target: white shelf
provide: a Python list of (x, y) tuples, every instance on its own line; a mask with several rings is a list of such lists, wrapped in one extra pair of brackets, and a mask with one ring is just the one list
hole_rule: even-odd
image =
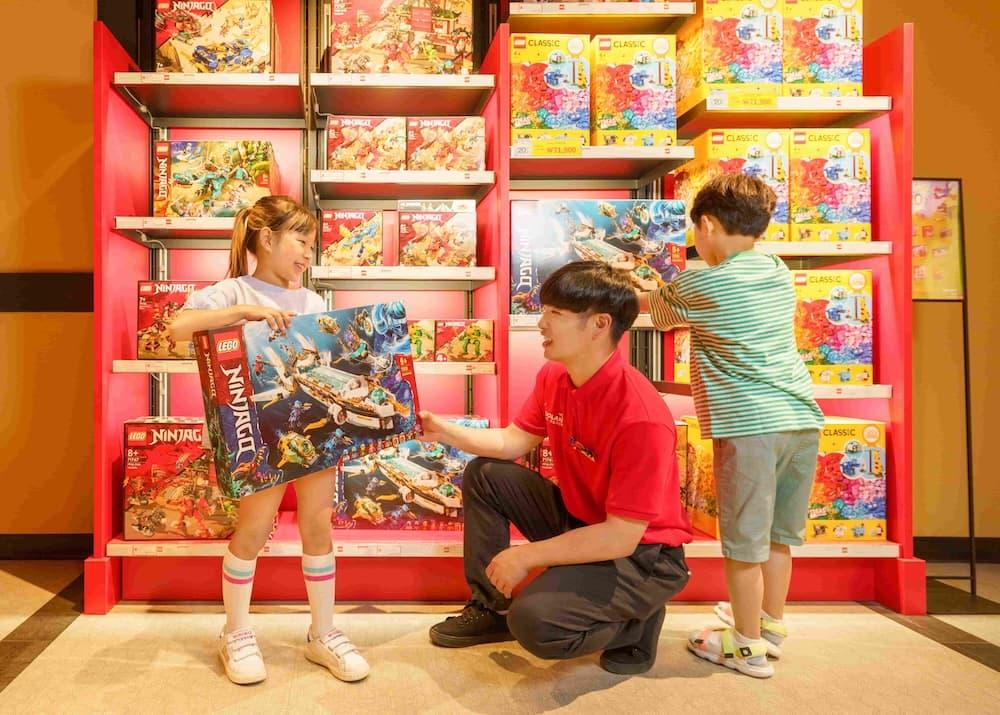
[(414, 362), (415, 373), (426, 375), (489, 375), (496, 374), (496, 362), (421, 362)]
[(892, 243), (887, 241), (873, 242), (793, 242), (759, 241), (755, 245), (755, 250), (762, 253), (787, 257), (824, 257), (888, 255), (892, 253)]
[(340, 266), (314, 266), (311, 271), (311, 277), (316, 287), (338, 290), (474, 290), (495, 280), (496, 271), (495, 267), (426, 267), (404, 266), (368, 266), (362, 267)]
[[(892, 395), (892, 387), (888, 385), (814, 385), (814, 398), (819, 399), (889, 399)], [(654, 382), (654, 386), (662, 393), (687, 396), (692, 396), (692, 388), (690, 384), (665, 381)]]
[(580, 3), (535, 2), (511, 3), (509, 7), (511, 32), (568, 32), (584, 34), (627, 33), (634, 34), (660, 33), (676, 29), (686, 16), (694, 15), (696, 8), (696, 2), (584, 2)]
[[(151, 374), (155, 373), (198, 374), (197, 362), (192, 359), (178, 359), (176, 360), (113, 360), (113, 372), (121, 374)], [(433, 375), (469, 375), (496, 374), (496, 362), (414, 362), (416, 374)]]
[(695, 158), (695, 148), (689, 145), (666, 147), (590, 146), (580, 147), (580, 155), (559, 157), (533, 155), (533, 147), (528, 144), (510, 146), (511, 179), (635, 179), (645, 182), (658, 178), (667, 172)]
[(494, 90), (496, 78), (492, 75), (425, 75), (403, 74), (331, 74), (318, 73), (310, 75), (310, 84), (315, 100), (315, 110), (321, 114), (353, 114), (371, 116), (398, 115), (402, 106), (408, 116), (465, 116), (478, 114)]
[(411, 199), (439, 199), (480, 198), (495, 184), (495, 173), (491, 171), (392, 171), (382, 170), (360, 171), (314, 170), (309, 174), (318, 200)]
[[(538, 323), (541, 316), (537, 314), (511, 314), (509, 317), (509, 329), (513, 331), (529, 331), (538, 330)], [(648, 314), (640, 314), (637, 318), (633, 325), (633, 329), (652, 329), (653, 327), (651, 316)]]
[(120, 234), (137, 242), (148, 246), (153, 240), (167, 248), (192, 249), (211, 249), (224, 250), (229, 248), (234, 218), (196, 217), (151, 217), (117, 216), (115, 220), (115, 231)]
[[(858, 542), (809, 542), (804, 545), (790, 548), (795, 558), (899, 558), (900, 548), (898, 544), (890, 542)], [(685, 545), (685, 557), (690, 558), (722, 558), (721, 542), (714, 540), (699, 540)]]
[(561, 15), (648, 16), (674, 16), (695, 14), (696, 2), (623, 2), (617, 3), (595, 2), (566, 3), (548, 2), (509, 3), (510, 17), (529, 15)]

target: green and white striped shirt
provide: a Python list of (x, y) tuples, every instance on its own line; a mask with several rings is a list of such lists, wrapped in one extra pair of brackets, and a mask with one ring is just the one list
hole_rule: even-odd
[(813, 397), (813, 384), (796, 347), (794, 329), (796, 298), (789, 270), (780, 259), (751, 250), (732, 255), (715, 267), (682, 272), (672, 283), (648, 296), (653, 323), (660, 331), (687, 324), (691, 328), (692, 388), (696, 410), (703, 434), (715, 439), (823, 427), (823, 415)]

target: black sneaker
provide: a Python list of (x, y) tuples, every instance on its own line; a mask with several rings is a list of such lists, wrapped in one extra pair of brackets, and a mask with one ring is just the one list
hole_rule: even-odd
[(433, 644), (444, 647), (459, 648), (482, 644), (510, 641), (515, 639), (508, 629), (506, 616), (500, 614), (473, 600), (468, 602), (461, 613), (431, 627), (430, 638)]
[(635, 645), (619, 647), (605, 651), (600, 658), (601, 667), (611, 673), (623, 675), (635, 675), (647, 672), (654, 664), (656, 657), (658, 642), (665, 616), (665, 609), (661, 608), (644, 622), (639, 642)]

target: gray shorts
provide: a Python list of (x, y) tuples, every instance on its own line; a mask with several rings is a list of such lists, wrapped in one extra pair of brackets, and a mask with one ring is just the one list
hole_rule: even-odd
[(714, 469), (719, 510), (719, 522), (723, 555), (727, 558), (750, 563), (761, 563), (768, 560), (771, 542), (793, 546), (803, 544), (806, 517), (816, 468), (819, 434), (818, 430), (810, 429), (713, 440)]

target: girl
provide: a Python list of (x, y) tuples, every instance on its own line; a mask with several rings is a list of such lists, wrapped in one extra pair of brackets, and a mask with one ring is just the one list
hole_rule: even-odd
[[(172, 323), (171, 331), (175, 340), (189, 340), (195, 331), (220, 328), (248, 321), (263, 320), (274, 330), (285, 329), (294, 315), (326, 311), (325, 301), (316, 293), (301, 286), (301, 279), (314, 255), (317, 226), (316, 217), (289, 197), (267, 196), (237, 214), (233, 231), (228, 279), (193, 293)], [(334, 499), (334, 471), (328, 470), (301, 477), (295, 483), (298, 505), (298, 522), (303, 548), (302, 566), (312, 619), (306, 646), (306, 658), (329, 669), (334, 676), (345, 681), (359, 681), (369, 674), (369, 665), (345, 634), (332, 626), (335, 597), (335, 562), (331, 539), (331, 512)], [(238, 685), (263, 681), (267, 673), (248, 616), (257, 555), (266, 543), (286, 486), (281, 484), (240, 499), (237, 527), (223, 560), (222, 589), (227, 621), (218, 642), (218, 652), (230, 680)], [(252, 276), (248, 275), (248, 251), (258, 262)]]

